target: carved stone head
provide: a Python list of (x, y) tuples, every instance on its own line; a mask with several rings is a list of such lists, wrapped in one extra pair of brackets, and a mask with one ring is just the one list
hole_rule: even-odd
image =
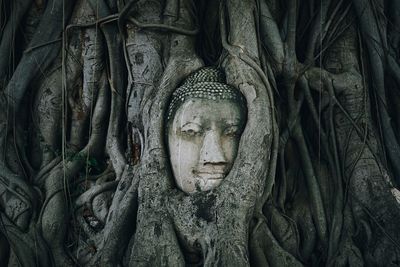
[(172, 96), (168, 111), (167, 124), (167, 141), (173, 174), (178, 188), (187, 193), (192, 193), (198, 191), (208, 191), (218, 186), (230, 171), (236, 157), (241, 134), (245, 126), (247, 111), (245, 99), (238, 89), (226, 84), (224, 74), (219, 70), (212, 68), (203, 68), (187, 77), (182, 86), (176, 89)]

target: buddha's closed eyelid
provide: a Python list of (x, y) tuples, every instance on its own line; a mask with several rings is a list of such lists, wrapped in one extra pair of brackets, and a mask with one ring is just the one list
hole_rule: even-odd
[(236, 136), (240, 134), (240, 129), (239, 125), (231, 125), (227, 127), (226, 127), (224, 131), (224, 135), (231, 136)]
[(190, 122), (185, 124), (179, 129), (180, 131), (180, 132), (186, 135), (193, 136), (200, 134), (204, 131), (203, 130), (202, 126), (196, 123)]

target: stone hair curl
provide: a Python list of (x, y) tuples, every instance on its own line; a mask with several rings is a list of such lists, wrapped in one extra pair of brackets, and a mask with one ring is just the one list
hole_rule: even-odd
[(186, 100), (194, 98), (217, 100), (225, 99), (229, 100), (233, 100), (239, 104), (243, 110), (247, 110), (246, 101), (241, 92), (236, 88), (230, 85), (226, 84), (225, 74), (219, 69), (212, 67), (204, 67), (189, 75), (180, 87), (178, 87), (172, 95), (168, 109), (167, 118), (167, 124), (178, 109)]

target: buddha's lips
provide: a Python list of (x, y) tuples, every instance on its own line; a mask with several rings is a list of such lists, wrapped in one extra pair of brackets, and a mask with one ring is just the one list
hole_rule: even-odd
[(195, 173), (203, 179), (213, 179), (217, 180), (222, 179), (225, 177), (225, 172), (223, 171), (199, 171)]

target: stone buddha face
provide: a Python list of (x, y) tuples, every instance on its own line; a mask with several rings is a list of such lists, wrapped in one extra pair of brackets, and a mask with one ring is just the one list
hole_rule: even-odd
[[(241, 134), (245, 125), (246, 115), (246, 110), (243, 97), (237, 89), (222, 83), (220, 79), (211, 78), (204, 83), (204, 77), (198, 81), (194, 79), (175, 95), (179, 100), (172, 100), (168, 122), (167, 140), (170, 160), (177, 187), (188, 194), (198, 191), (208, 191), (218, 186), (228, 174), (231, 169), (237, 154)], [(201, 72), (217, 71), (215, 69), (205, 68)]]

